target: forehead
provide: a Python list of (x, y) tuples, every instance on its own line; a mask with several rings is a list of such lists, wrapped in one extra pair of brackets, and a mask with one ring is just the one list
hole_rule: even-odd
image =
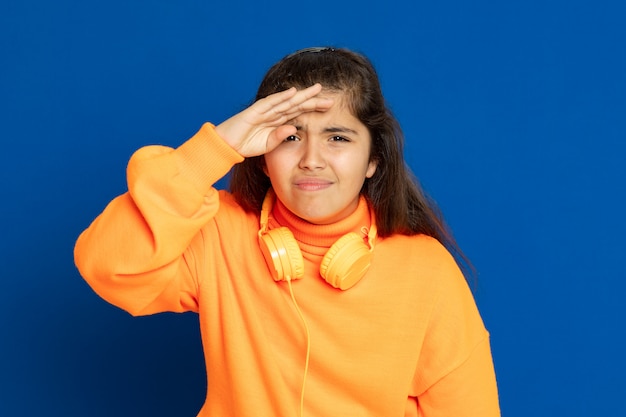
[(323, 98), (330, 98), (334, 100), (334, 104), (333, 107), (341, 108), (345, 108), (350, 112), (350, 103), (348, 95), (345, 92), (325, 89), (321, 89), (323, 90), (318, 94), (318, 97)]

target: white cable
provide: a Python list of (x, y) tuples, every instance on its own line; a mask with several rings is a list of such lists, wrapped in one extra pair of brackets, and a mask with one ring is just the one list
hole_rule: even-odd
[(306, 333), (307, 348), (306, 353), (305, 366), (303, 380), (301, 389), (300, 408), (300, 417), (303, 417), (305, 387), (309, 364), (310, 352), (310, 333), (305, 319), (295, 298), (291, 282), (291, 279), (287, 279), (289, 289), (292, 300), (299, 316), (304, 326)]

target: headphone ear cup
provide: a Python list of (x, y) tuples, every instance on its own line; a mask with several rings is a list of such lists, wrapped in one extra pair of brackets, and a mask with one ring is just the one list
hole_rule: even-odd
[(371, 252), (360, 236), (355, 233), (348, 233), (333, 244), (324, 257), (320, 266), (320, 274), (331, 286), (344, 290), (348, 289), (357, 283), (366, 273), (371, 263)]
[(275, 281), (281, 281), (301, 278), (304, 274), (304, 263), (301, 251), (291, 231), (285, 227), (279, 227), (281, 228), (273, 229), (260, 236), (259, 242), (263, 255)]

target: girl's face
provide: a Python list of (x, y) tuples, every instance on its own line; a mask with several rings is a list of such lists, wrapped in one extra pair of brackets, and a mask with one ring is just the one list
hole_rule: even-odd
[(269, 177), (276, 195), (288, 209), (301, 218), (315, 224), (329, 224), (345, 218), (355, 210), (358, 204), (360, 191), (365, 180), (373, 175), (376, 169), (376, 163), (370, 160), (371, 137), (367, 128), (349, 110), (340, 93), (322, 93), (326, 96), (334, 99), (334, 105), (325, 112), (313, 112), (305, 113), (288, 122), (298, 128), (297, 134), (289, 137), (275, 149), (265, 155), (265, 172)]

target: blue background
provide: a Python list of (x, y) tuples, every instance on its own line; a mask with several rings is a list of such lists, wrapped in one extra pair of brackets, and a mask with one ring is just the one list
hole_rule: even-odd
[(270, 65), (292, 50), (315, 45), (345, 46), (366, 53), (377, 66), (388, 101), (404, 128), (407, 139), (407, 159), (429, 193), (439, 202), (459, 241), (480, 272), (476, 298), (491, 336), (504, 416), (593, 416), (626, 414), (625, 308), (624, 215), (626, 167), (626, 9), (622, 1), (374, 1), (260, 2), (156, 1), (4, 0), (0, 6), (0, 176), (3, 196), (0, 208), (0, 416), (194, 416), (204, 400), (205, 380), (196, 316), (167, 314), (136, 319), (100, 300), (80, 278), (73, 264), (72, 249), (77, 236), (114, 196), (125, 190), (124, 166), (134, 149), (154, 143), (176, 146), (194, 133), (204, 121), (219, 122), (243, 108), (253, 97), (257, 84)]

